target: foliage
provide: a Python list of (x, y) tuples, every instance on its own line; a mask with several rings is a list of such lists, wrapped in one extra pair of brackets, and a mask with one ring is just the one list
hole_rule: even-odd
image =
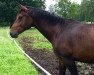
[(66, 18), (77, 19), (78, 15), (79, 4), (69, 2), (71, 1), (69, 0), (58, 0), (58, 1), (55, 5), (51, 5), (49, 9), (51, 9), (49, 11), (55, 12), (57, 14)]
[[(52, 13), (54, 13), (66, 18), (74, 19), (82, 21), (94, 22), (94, 0), (82, 0), (81, 4), (80, 5), (76, 3), (71, 3), (71, 1), (69, 0), (55, 0), (57, 3), (55, 5), (51, 5), (49, 8), (49, 11)], [(8, 25), (13, 22), (16, 16), (17, 12), (19, 9), (17, 3), (20, 3), (24, 5), (37, 7), (42, 8), (44, 9), (45, 7), (45, 0), (0, 0), (0, 25), (6, 26), (7, 25)], [(5, 24), (2, 24), (3, 23)]]
[(81, 6), (80, 9), (80, 20), (84, 21), (93, 22), (94, 22), (94, 0), (82, 0)]
[(54, 5), (52, 5), (50, 6), (50, 10), (48, 11), (55, 12), (57, 14), (66, 18), (74, 19), (82, 21), (90, 22), (94, 22), (94, 0), (82, 0), (81, 4), (73, 3), (70, 2), (70, 0), (57, 0), (57, 3)]
[(16, 16), (18, 9), (18, 3), (20, 3), (24, 5), (37, 7), (41, 8), (45, 8), (45, 3), (44, 5), (45, 0), (0, 0), (0, 23), (2, 21), (3, 22), (12, 23), (14, 20)]

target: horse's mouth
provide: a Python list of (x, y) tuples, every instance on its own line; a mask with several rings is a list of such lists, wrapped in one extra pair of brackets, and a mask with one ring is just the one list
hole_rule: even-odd
[(17, 38), (18, 37), (18, 33), (14, 33), (16, 34), (10, 32), (10, 36), (13, 38)]
[(13, 36), (10, 37), (14, 38), (17, 38), (19, 36), (17, 35)]
[(19, 36), (17, 35), (9, 35), (13, 38), (17, 38)]

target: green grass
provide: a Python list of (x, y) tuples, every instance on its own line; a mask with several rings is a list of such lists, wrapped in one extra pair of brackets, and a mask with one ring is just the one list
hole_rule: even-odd
[(29, 62), (29, 59), (25, 57), (23, 53), (19, 50), (12, 40), (10, 39), (9, 38), (7, 34), (8, 29), (6, 28), (0, 28), (0, 75), (38, 75), (38, 73), (34, 67), (34, 65), (33, 67), (30, 60)]
[(35, 29), (30, 29), (26, 31), (19, 35), (18, 40), (18, 41), (22, 42), (20, 41), (24, 38), (26, 38), (32, 41), (32, 43), (29, 43), (33, 49), (43, 49), (52, 50), (52, 46), (50, 42), (37, 30)]

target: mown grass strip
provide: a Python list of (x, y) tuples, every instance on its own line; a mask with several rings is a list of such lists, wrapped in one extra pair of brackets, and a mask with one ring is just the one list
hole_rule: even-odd
[[(34, 27), (32, 30), (32, 28), (28, 30), (19, 35), (18, 39), (17, 40), (22, 44), (23, 43), (23, 39), (28, 39), (30, 41), (29, 44), (29, 46), (30, 44), (33, 49), (45, 49), (49, 51), (53, 50), (52, 49), (52, 46), (50, 42), (36, 29)], [(25, 43), (26, 43), (26, 42), (25, 41)], [(27, 41), (27, 43), (28, 43), (28, 42)]]
[(35, 68), (33, 68), (35, 67), (31, 65), (31, 63), (21, 52), (15, 45), (13, 41), (9, 39), (7, 33), (8, 29), (6, 28), (0, 28), (0, 75), (38, 75), (38, 74)]

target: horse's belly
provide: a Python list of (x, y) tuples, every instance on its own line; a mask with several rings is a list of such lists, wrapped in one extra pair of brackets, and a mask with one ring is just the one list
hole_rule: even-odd
[(79, 59), (81, 58), (76, 58), (75, 61), (77, 61), (85, 63), (90, 63), (94, 64), (94, 59), (88, 59), (84, 58), (86, 59), (83, 58)]
[(94, 63), (94, 50), (81, 50), (83, 51), (80, 50), (74, 53), (73, 54), (73, 58), (74, 56), (75, 60), (87, 63)]

